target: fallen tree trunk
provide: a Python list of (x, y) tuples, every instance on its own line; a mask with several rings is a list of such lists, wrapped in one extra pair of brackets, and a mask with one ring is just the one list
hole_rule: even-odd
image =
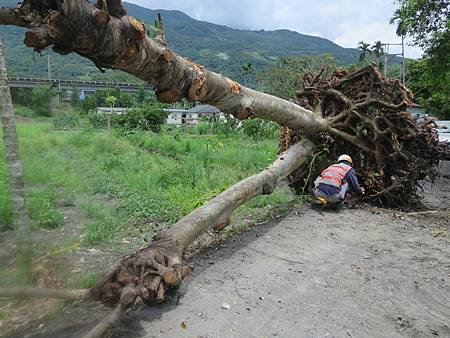
[[(160, 101), (169, 103), (178, 101), (183, 98), (210, 104), (240, 119), (259, 117), (277, 122), (287, 128), (282, 144), (283, 153), (272, 166), (260, 173), (250, 177), (221, 193), (206, 205), (194, 211), (165, 232), (159, 233), (149, 246), (125, 257), (103, 275), (99, 282), (85, 296), (111, 306), (116, 306), (116, 310), (93, 330), (90, 335), (99, 334), (120, 318), (123, 311), (134, 305), (144, 303), (149, 304), (163, 300), (167, 290), (178, 286), (189, 270), (183, 263), (183, 253), (190, 244), (210, 228), (222, 228), (227, 225), (229, 217), (236, 208), (255, 196), (272, 192), (279, 180), (289, 175), (293, 178), (301, 178), (314, 176), (313, 163), (305, 163), (315, 144), (334, 148), (333, 157), (337, 151), (347, 152), (348, 146), (361, 160), (374, 159), (383, 174), (383, 160), (401, 160), (404, 145), (397, 140), (395, 132), (396, 128), (389, 119), (383, 119), (383, 112), (401, 114), (412, 98), (404, 86), (397, 85), (394, 95), (375, 100), (370, 94), (359, 96), (357, 88), (366, 82), (377, 84), (377, 93), (381, 93), (392, 84), (370, 76), (359, 83), (351, 80), (359, 74), (349, 74), (345, 80), (338, 73), (328, 86), (322, 83), (330, 80), (313, 77), (308, 80), (296, 103), (249, 89), (222, 75), (217, 74), (176, 54), (167, 46), (160, 17), (158, 34), (154, 40), (146, 36), (144, 24), (127, 15), (119, 0), (98, 0), (95, 6), (84, 0), (45, 0), (40, 2), (25, 0), (17, 9), (0, 9), (0, 24), (16, 25), (29, 28), (24, 41), (26, 45), (40, 51), (50, 46), (58, 53), (63, 54), (74, 52), (93, 61), (100, 68), (120, 69), (152, 84)], [(431, 154), (435, 140), (427, 132), (416, 137), (422, 145), (429, 141)], [(394, 139), (395, 152), (384, 151), (382, 139)], [(348, 97), (347, 87), (356, 91), (355, 100)], [(385, 129), (395, 130), (387, 138)], [(385, 123), (381, 131), (379, 122), (382, 118)], [(368, 114), (359, 112), (369, 106)], [(421, 176), (413, 176), (414, 185)], [(416, 152), (412, 158), (416, 159), (420, 157)], [(391, 191), (387, 188), (379, 194)], [(434, 154), (429, 165), (434, 163)], [(402, 121), (409, 124), (408, 119)]]
[(183, 218), (168, 230), (157, 234), (149, 246), (125, 257), (103, 275), (97, 284), (88, 290), (56, 290), (9, 288), (0, 288), (0, 297), (44, 297), (74, 300), (93, 300), (100, 301), (108, 306), (118, 307), (114, 313), (108, 317), (94, 329), (96, 334), (90, 333), (87, 337), (95, 337), (102, 334), (104, 330), (121, 317), (121, 313), (130, 307), (144, 303), (149, 304), (163, 301), (167, 290), (178, 286), (190, 270), (183, 263), (183, 255), (186, 249), (198, 238), (209, 230), (219, 227), (220, 229), (229, 224), (229, 220), (234, 210), (246, 202), (257, 196), (272, 193), (278, 183), (286, 177), (308, 159), (314, 148), (311, 141), (305, 139), (289, 148), (286, 152), (282, 153), (272, 165), (263, 171), (245, 179), (226, 190), (214, 198), (208, 203)]

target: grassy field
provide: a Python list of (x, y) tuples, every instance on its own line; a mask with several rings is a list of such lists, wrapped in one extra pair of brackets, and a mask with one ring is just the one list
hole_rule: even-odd
[[(19, 123), (18, 127), (30, 215), (34, 230), (56, 229), (64, 225), (70, 227), (64, 213), (64, 208), (74, 208), (83, 220), (83, 244), (89, 246), (117, 240), (128, 234), (140, 234), (143, 240), (151, 237), (158, 229), (169, 226), (188, 213), (239, 180), (264, 168), (275, 159), (277, 147), (276, 140), (253, 141), (242, 135), (223, 137), (212, 135), (192, 135), (178, 130), (159, 134), (140, 132), (124, 137), (108, 132), (83, 130), (71, 131), (55, 131), (49, 123)], [(243, 219), (255, 214), (256, 220), (270, 217), (271, 208), (284, 208), (294, 197), (286, 190), (280, 190), (270, 196), (259, 197), (242, 208), (238, 213)], [(4, 161), (3, 144), (0, 148), (0, 226), (3, 232), (11, 228), (11, 218), (8, 194), (6, 165)], [(253, 211), (270, 206), (267, 214)]]
[[(256, 141), (240, 133), (225, 135), (202, 135), (178, 129), (161, 133), (137, 132), (125, 137), (114, 132), (85, 129), (66, 131), (55, 130), (50, 122), (21, 117), (17, 124), (28, 206), (33, 232), (33, 281), (36, 286), (81, 288), (92, 285), (106, 265), (124, 253), (144, 245), (157, 230), (169, 227), (179, 219), (238, 181), (263, 169), (276, 158), (277, 143), (275, 139)], [(273, 194), (256, 198), (239, 208), (233, 217), (231, 224), (219, 238), (231, 236), (249, 226), (270, 220), (285, 213), (295, 205), (300, 205), (302, 199), (293, 195), (288, 188), (276, 190)], [(8, 187), (7, 167), (4, 158), (4, 148), (0, 129), (0, 267), (0, 286), (15, 285), (17, 281), (17, 268), (15, 264), (15, 238), (13, 233)], [(62, 305), (58, 302), (42, 303), (38, 300), (27, 302), (0, 300), (0, 335), (23, 326), (23, 317), (32, 320), (52, 313)], [(194, 251), (210, 244), (216, 237), (206, 237), (193, 247)]]

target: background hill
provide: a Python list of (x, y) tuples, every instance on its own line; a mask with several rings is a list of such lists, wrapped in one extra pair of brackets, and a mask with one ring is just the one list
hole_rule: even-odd
[[(274, 63), (280, 56), (317, 55), (327, 53), (333, 55), (338, 63), (347, 64), (356, 62), (358, 53), (356, 49), (343, 48), (324, 38), (310, 36), (287, 30), (266, 31), (262, 30), (258, 31), (240, 30), (207, 22), (195, 20), (182, 12), (174, 10), (150, 10), (127, 2), (126, 6), (130, 14), (150, 24), (155, 20), (158, 11), (162, 14), (165, 25), (167, 39), (171, 47), (178, 53), (204, 65), (217, 72), (221, 72), (238, 80), (242, 80), (241, 67), (244, 62), (251, 62), (255, 70), (260, 70)], [(14, 27), (6, 27), (0, 26), (0, 36), (4, 39), (7, 49), (7, 61), (9, 69), (9, 73), (24, 76), (47, 77), (47, 64), (46, 51), (42, 56), (33, 52), (22, 44), (25, 29)], [(119, 80), (128, 80), (133, 78), (121, 72), (108, 72), (102, 75), (90, 61), (83, 59), (75, 54), (63, 57), (52, 53), (52, 70), (58, 78), (73, 78), (98, 79), (105, 78)], [(18, 0), (4, 0), (1, 5), (8, 6), (14, 6)]]

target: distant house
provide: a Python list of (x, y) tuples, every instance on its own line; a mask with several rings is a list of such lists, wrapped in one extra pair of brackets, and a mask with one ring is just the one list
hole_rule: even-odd
[(165, 109), (165, 111), (169, 113), (167, 120), (167, 124), (174, 125), (194, 125), (199, 124), (203, 117), (210, 116), (217, 116), (217, 118), (224, 118), (224, 114), (218, 108), (208, 105), (198, 105), (188, 110), (180, 109)]

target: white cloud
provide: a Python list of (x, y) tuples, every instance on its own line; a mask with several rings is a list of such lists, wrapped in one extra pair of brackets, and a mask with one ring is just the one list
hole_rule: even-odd
[[(342, 46), (356, 48), (359, 41), (366, 41), (372, 43), (378, 40), (385, 42), (396, 42), (401, 40), (395, 35), (395, 26), (388, 23), (395, 9), (393, 2), (389, 0), (356, 1), (352, 0), (258, 0), (230, 0), (223, 2), (208, 0), (199, 1), (187, 0), (182, 1), (176, 0), (127, 0), (146, 7), (168, 9), (178, 9), (199, 20), (208, 21), (229, 26), (234, 28), (259, 30), (288, 29), (304, 34), (319, 36), (329, 39)], [(421, 53), (420, 48), (406, 47), (406, 57), (419, 57)]]

